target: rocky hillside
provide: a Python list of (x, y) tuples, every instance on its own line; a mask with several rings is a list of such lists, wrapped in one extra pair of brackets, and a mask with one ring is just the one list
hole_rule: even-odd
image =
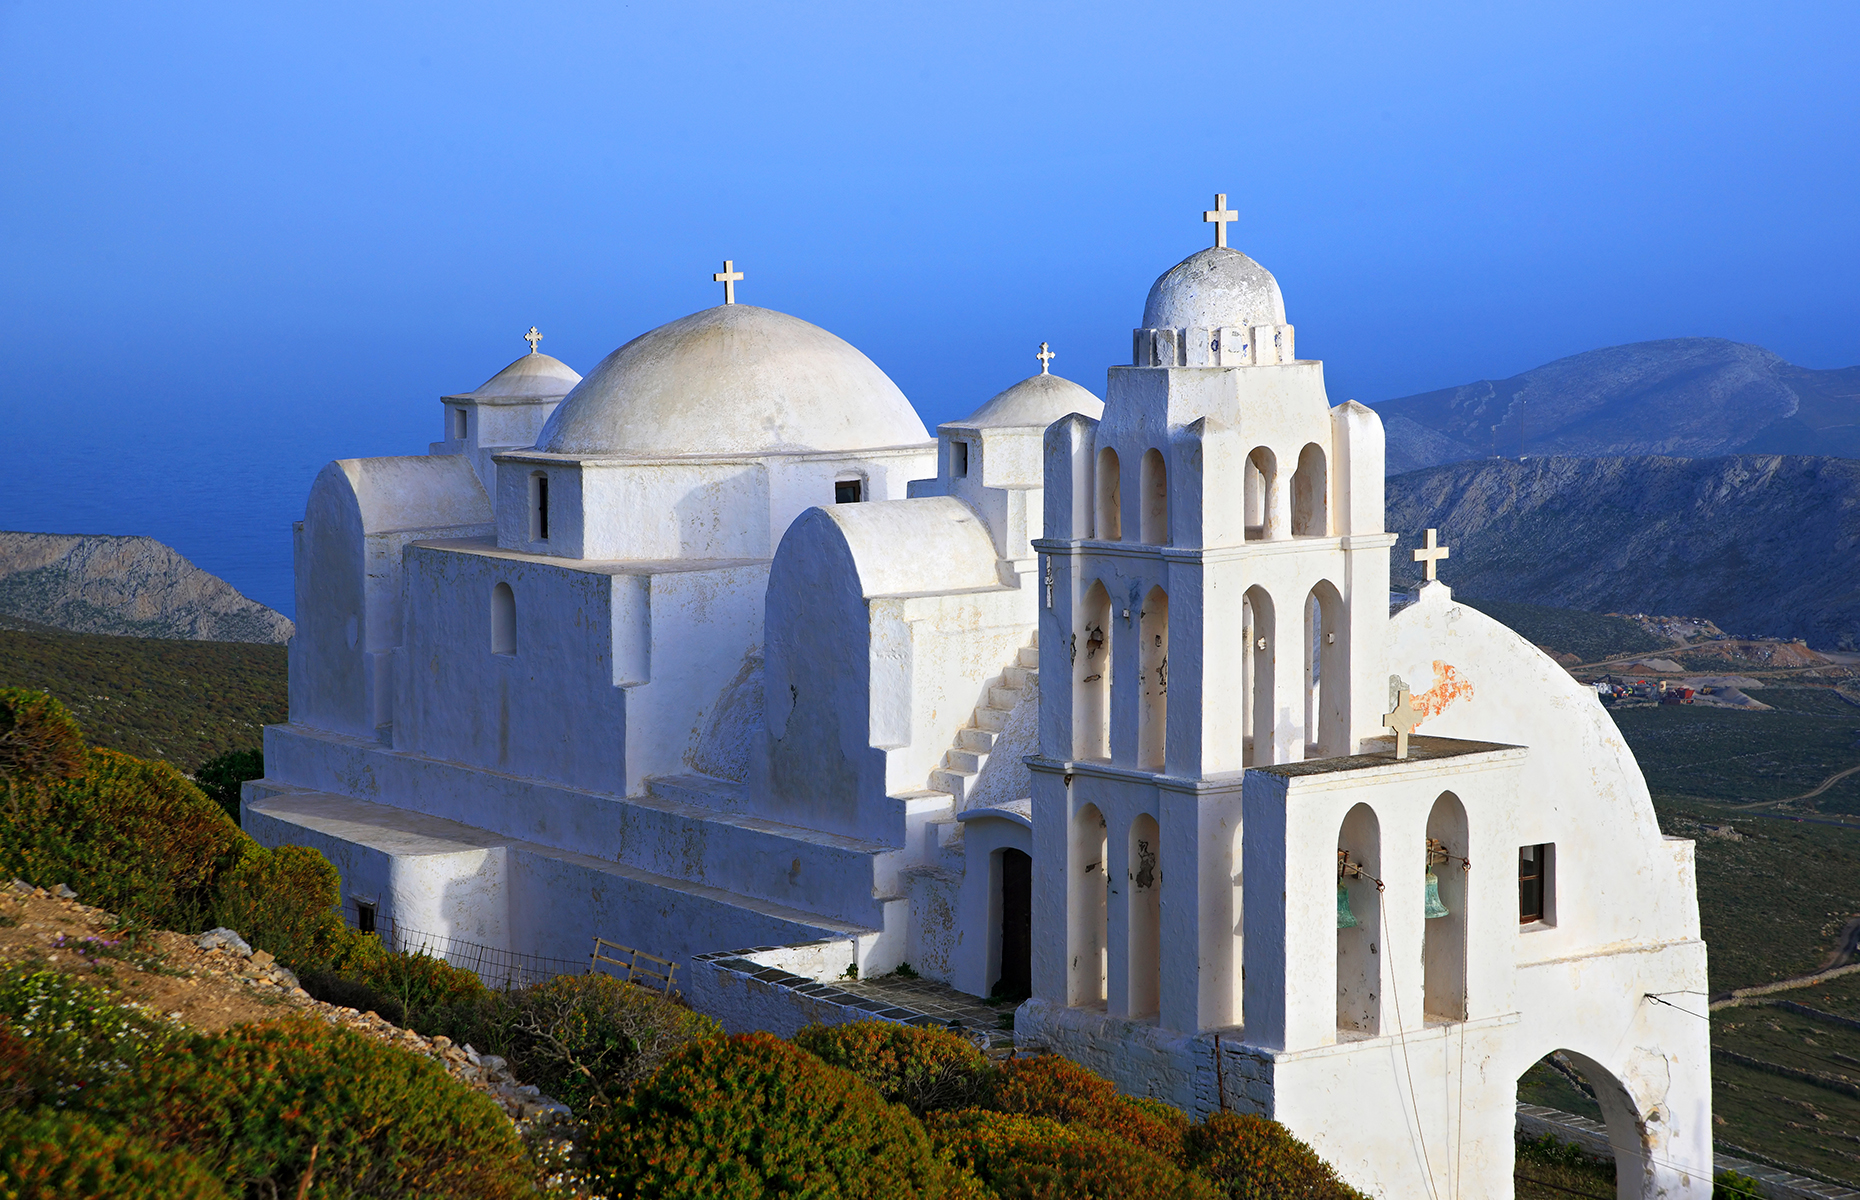
[(1851, 648), (1860, 641), (1860, 460), (1826, 457), (1749, 455), (1706, 459), (1660, 457), (1485, 459), (1418, 470), (1388, 480), (1387, 527), (1403, 536), (1395, 554), (1397, 577), (1415, 575), (1408, 553), (1428, 526), (1438, 528), (1453, 554), (1441, 567), (1441, 578), (1466, 596), (1602, 612), (1652, 612), (1705, 617), (1732, 633), (1806, 638), (1816, 648)]
[(78, 632), (154, 638), (283, 644), (295, 629), (286, 617), (243, 596), (225, 581), (196, 567), (168, 546), (147, 537), (89, 536), (0, 532), (0, 620)]
[(1423, 467), (1491, 456), (1554, 456), (1651, 455), (1705, 457), (1744, 453), (1837, 455), (1860, 458), (1860, 367), (1823, 371), (1794, 366), (1762, 347), (1709, 338), (1686, 338), (1631, 344), (1592, 351), (1561, 359), (1505, 380), (1485, 380), (1375, 404), (1388, 432), (1388, 473), (1395, 474)]

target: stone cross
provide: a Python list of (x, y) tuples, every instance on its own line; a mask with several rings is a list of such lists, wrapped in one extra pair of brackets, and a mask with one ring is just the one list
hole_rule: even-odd
[(1049, 361), (1057, 356), (1049, 350), (1048, 343), (1043, 341), (1040, 345), (1040, 351), (1035, 357), (1041, 361), (1041, 373), (1044, 375), (1049, 373)]
[(1227, 223), (1237, 220), (1238, 212), (1226, 208), (1226, 194), (1216, 194), (1216, 210), (1204, 211), (1204, 223), (1212, 223), (1216, 224), (1215, 235), (1215, 248), (1227, 248), (1226, 227)]
[(1424, 563), (1425, 579), (1429, 582), (1436, 582), (1436, 569), (1438, 560), (1450, 557), (1450, 551), (1448, 547), (1436, 544), (1437, 529), (1429, 528), (1425, 534), (1425, 544), (1423, 548), (1414, 550), (1412, 554), (1413, 561)]
[(533, 325), (530, 330), (525, 336), (525, 340), (529, 342), (532, 356), (538, 354), (537, 343), (544, 337), (539, 332), (536, 326)]
[(1395, 680), (1398, 685), (1391, 712), (1383, 716), (1383, 724), (1396, 735), (1395, 759), (1406, 760), (1409, 752), (1409, 738), (1412, 731), (1419, 723), (1419, 715), (1410, 704), (1410, 692), (1406, 685)]
[(725, 260), (723, 273), (714, 273), (713, 278), (715, 282), (723, 283), (725, 288), (725, 305), (734, 304), (734, 283), (743, 279), (745, 274), (734, 270), (732, 260)]

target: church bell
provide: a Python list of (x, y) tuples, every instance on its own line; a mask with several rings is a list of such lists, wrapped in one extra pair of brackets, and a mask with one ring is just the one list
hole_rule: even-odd
[(1449, 912), (1441, 899), (1437, 875), (1430, 870), (1426, 875), (1425, 884), (1425, 918), (1430, 919), (1448, 916)]
[(1340, 880), (1338, 884), (1337, 901), (1337, 927), (1341, 929), (1358, 927), (1359, 922), (1350, 908), (1348, 895), (1347, 884)]

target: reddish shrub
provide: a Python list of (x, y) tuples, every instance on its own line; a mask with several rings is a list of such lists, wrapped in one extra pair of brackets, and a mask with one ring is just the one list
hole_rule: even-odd
[(619, 1197), (739, 1200), (775, 1196), (889, 1200), (949, 1196), (961, 1180), (934, 1152), (922, 1126), (902, 1107), (890, 1104), (854, 1076), (771, 1034), (758, 1034), (692, 1042), (679, 1051), (592, 1130), (586, 1148), (589, 1172)]
[(1363, 1194), (1343, 1183), (1332, 1168), (1278, 1122), (1255, 1116), (1221, 1112), (1189, 1130), (1183, 1140), (1184, 1162), (1215, 1182), (1230, 1200), (1278, 1200), (1283, 1197), (1298, 1197), (1304, 1200), (1368, 1200)]
[(1135, 1196), (1169, 1197), (1173, 1200), (1217, 1200), (1219, 1192), (1203, 1178), (1180, 1168), (1166, 1156), (1137, 1147), (1120, 1138), (1080, 1125), (1067, 1125), (1048, 1117), (972, 1110), (933, 1114), (927, 1122), (937, 1146), (1002, 1200), (1119, 1200)]
[(1072, 1061), (1049, 1054), (1037, 1057), (1014, 1059), (1005, 1065), (995, 1083), (990, 1107), (1001, 1112), (1039, 1116), (1101, 1132), (1173, 1160), (1180, 1157), (1182, 1137), (1189, 1124), (1187, 1116), (1155, 1100), (1133, 1101), (1119, 1096), (1113, 1084)]
[(513, 1128), (492, 1101), (457, 1082), (432, 1060), (312, 1018), (235, 1027), (216, 1037), (199, 1039), (191, 1051), (143, 1058), (111, 1083), (85, 1096), (87, 1109), (119, 1119), (125, 1131), (162, 1148), (187, 1150), (241, 1194), (294, 1195), (315, 1151), (314, 1195), (388, 1197), (443, 1196), (501, 1199), (529, 1194), (525, 1155)]
[(852, 1071), (889, 1101), (904, 1104), (920, 1117), (930, 1111), (972, 1107), (985, 1092), (993, 1074), (985, 1056), (966, 1038), (942, 1029), (901, 1025), (884, 1021), (861, 1021), (830, 1026), (812, 1025), (797, 1034), (794, 1042), (831, 1065)]
[(81, 1114), (52, 1111), (31, 1115), (13, 1113), (0, 1116), (0, 1186), (8, 1200), (69, 1200), (72, 1196), (92, 1200), (225, 1200), (227, 1192), (197, 1160), (184, 1152), (165, 1151), (119, 1131), (103, 1129)]

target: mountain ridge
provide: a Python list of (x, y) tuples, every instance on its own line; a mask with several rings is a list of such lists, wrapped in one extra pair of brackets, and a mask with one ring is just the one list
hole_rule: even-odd
[(291, 638), (295, 627), (287, 617), (242, 595), (232, 586), (151, 537), (53, 534), (0, 531), (0, 615), (17, 623), (74, 632), (152, 638), (280, 644)]

